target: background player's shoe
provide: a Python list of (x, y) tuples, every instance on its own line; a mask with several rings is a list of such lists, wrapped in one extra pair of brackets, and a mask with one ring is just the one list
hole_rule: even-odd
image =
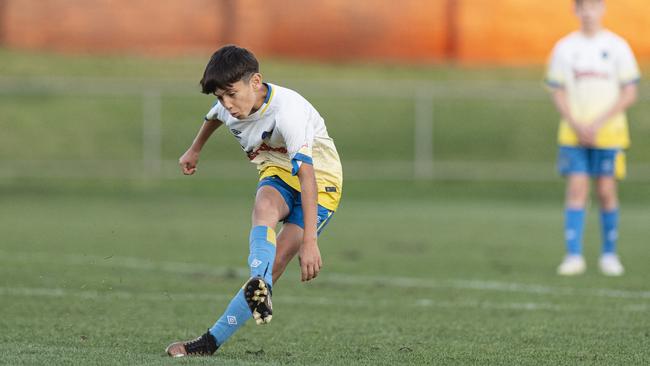
[(262, 277), (254, 277), (249, 279), (244, 286), (244, 295), (247, 303), (252, 313), (253, 317), (258, 325), (269, 323), (272, 318), (272, 311), (271, 290)]
[(583, 274), (586, 270), (586, 264), (584, 258), (580, 255), (567, 255), (557, 269), (557, 274), (565, 276), (570, 276)]
[(219, 347), (214, 337), (208, 332), (193, 340), (182, 342), (176, 342), (169, 345), (166, 349), (166, 353), (171, 357), (196, 356), (211, 356)]
[(624, 272), (624, 268), (621, 263), (617, 255), (615, 254), (605, 254), (600, 257), (599, 264), (600, 269), (603, 274), (609, 276), (621, 276)]

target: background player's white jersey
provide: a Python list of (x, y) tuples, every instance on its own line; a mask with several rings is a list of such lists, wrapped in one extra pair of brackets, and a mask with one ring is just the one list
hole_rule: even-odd
[(262, 176), (277, 175), (296, 190), (300, 191), (300, 185), (296, 176), (299, 165), (303, 162), (313, 163), (319, 192), (319, 204), (331, 210), (336, 210), (342, 189), (342, 170), (339, 157), (333, 141), (329, 136), (323, 119), (313, 106), (304, 98), (293, 90), (271, 84), (265, 84), (269, 89), (266, 100), (259, 110), (244, 119), (237, 119), (231, 115), (219, 102), (206, 115), (206, 120), (218, 120), (224, 123), (238, 141), (252, 163), (256, 164)]
[[(553, 50), (547, 76), (547, 82), (551, 87), (564, 88), (567, 92), (570, 110), (575, 119), (580, 123), (589, 123), (603, 114), (617, 102), (622, 85), (637, 82), (640, 76), (638, 66), (632, 51), (626, 41), (610, 31), (604, 30), (589, 38), (581, 32), (574, 32), (559, 41)], [(596, 141), (596, 147), (627, 147), (629, 143), (628, 129), (625, 114), (621, 113), (606, 123), (598, 134)], [(561, 122), (559, 134), (559, 143), (565, 145), (577, 145), (577, 137), (565, 121)]]

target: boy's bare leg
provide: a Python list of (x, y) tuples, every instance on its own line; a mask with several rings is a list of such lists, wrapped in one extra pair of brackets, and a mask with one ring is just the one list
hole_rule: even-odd
[(619, 204), (618, 200), (617, 187), (617, 180), (613, 177), (599, 177), (596, 181), (596, 189), (600, 204), (601, 209), (604, 211), (610, 211), (618, 209)]
[(273, 284), (277, 281), (284, 272), (287, 266), (298, 252), (303, 238), (303, 229), (298, 225), (290, 223), (285, 223), (277, 238), (277, 248), (275, 260), (273, 267)]
[(252, 214), (252, 226), (265, 226), (275, 228), (278, 222), (289, 214), (289, 209), (283, 197), (276, 189), (269, 186), (263, 186), (258, 189), (256, 195), (255, 202)]
[(566, 208), (573, 209), (585, 209), (589, 193), (589, 187), (590, 179), (588, 175), (584, 174), (572, 174), (567, 177), (566, 200), (565, 198)]

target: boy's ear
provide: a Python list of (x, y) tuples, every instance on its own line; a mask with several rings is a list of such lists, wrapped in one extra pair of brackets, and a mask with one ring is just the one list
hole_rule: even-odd
[(260, 90), (260, 89), (262, 85), (262, 76), (260, 73), (256, 73), (251, 76), (251, 80), (250, 81), (252, 86), (254, 90)]

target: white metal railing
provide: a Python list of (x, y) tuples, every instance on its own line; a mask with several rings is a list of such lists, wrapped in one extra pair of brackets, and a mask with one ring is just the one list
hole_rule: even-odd
[[(312, 96), (326, 96), (383, 97), (413, 101), (414, 114), (413, 159), (409, 161), (344, 161), (346, 179), (404, 179), (409, 177), (418, 180), (446, 179), (465, 180), (546, 181), (557, 180), (553, 162), (463, 161), (446, 161), (434, 158), (433, 140), (435, 121), (434, 101), (441, 99), (449, 100), (476, 99), (492, 101), (532, 101), (549, 100), (540, 83), (525, 81), (473, 81), (435, 82), (398, 81), (312, 80), (293, 80), (284, 84)], [(8, 157), (0, 157), (0, 178), (31, 177), (125, 177), (171, 178), (180, 177), (175, 161), (162, 159), (162, 99), (163, 95), (178, 96), (197, 95), (198, 91), (192, 82), (178, 80), (153, 82), (149, 80), (51, 77), (37, 78), (0, 77), (0, 95), (33, 95), (52, 94), (66, 96), (84, 96), (88, 95), (105, 96), (125, 95), (142, 98), (142, 161), (88, 160), (76, 160), (72, 163), (52, 160), (15, 161)], [(254, 175), (254, 168), (243, 159), (236, 161), (202, 161), (201, 176), (207, 178), (242, 178)], [(650, 181), (650, 164), (630, 164), (631, 180)], [(210, 173), (220, 167), (220, 174)], [(224, 170), (229, 172), (225, 177)]]

